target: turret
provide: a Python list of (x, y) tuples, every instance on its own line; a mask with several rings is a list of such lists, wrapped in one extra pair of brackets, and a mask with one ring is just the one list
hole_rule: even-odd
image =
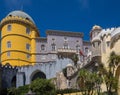
[(101, 56), (101, 44), (100, 33), (102, 29), (100, 26), (95, 25), (95, 27), (94, 25), (90, 33), (91, 37), (92, 49), (92, 58), (98, 60), (100, 60)]
[[(35, 54), (35, 49), (32, 48), (35, 48), (35, 42), (33, 41), (35, 37), (37, 37), (39, 36), (39, 33), (32, 18), (29, 15), (22, 11), (14, 11), (12, 12), (11, 12), (2, 20), (0, 24), (1, 36), (1, 63), (4, 65), (8, 63), (13, 66), (16, 66), (31, 65), (33, 60), (34, 61), (35, 61), (34, 52)], [(34, 38), (33, 38), (33, 35), (34, 37)], [(32, 58), (33, 56), (34, 58)]]
[(95, 37), (101, 32), (102, 28), (100, 26), (96, 25), (95, 24), (92, 28), (91, 33), (90, 31), (90, 36), (91, 40)]

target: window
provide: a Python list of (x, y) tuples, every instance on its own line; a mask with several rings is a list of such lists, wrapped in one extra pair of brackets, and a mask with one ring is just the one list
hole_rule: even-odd
[(56, 49), (56, 45), (54, 43), (50, 45), (52, 46), (52, 51), (55, 51)]
[(30, 54), (25, 55), (27, 56), (27, 60), (28, 59), (30, 58)]
[(45, 49), (45, 45), (41, 45), (41, 50), (44, 51)]
[(67, 41), (68, 40), (67, 37), (64, 37), (64, 41)]
[(107, 41), (106, 43), (108, 48), (110, 45), (110, 41)]
[(42, 55), (41, 59), (44, 60), (46, 59), (46, 55)]
[(52, 55), (52, 59), (56, 59), (56, 55)]
[(92, 46), (95, 47), (95, 43), (93, 43)]
[(80, 40), (76, 40), (77, 44), (79, 41)]
[(26, 29), (26, 34), (30, 34), (30, 28), (28, 26)]
[(30, 50), (30, 44), (26, 44), (26, 50)]
[(12, 26), (10, 25), (7, 26), (7, 31), (11, 31)]
[(68, 49), (68, 43), (64, 43), (64, 49)]
[(8, 51), (7, 54), (8, 57), (10, 57), (10, 51)]
[(76, 45), (76, 49), (78, 53), (80, 49), (80, 45)]
[(11, 48), (11, 42), (9, 40), (7, 43), (7, 48)]
[(85, 48), (85, 52), (87, 55), (88, 51), (88, 47)]
[(56, 39), (52, 38), (52, 42), (53, 41)]

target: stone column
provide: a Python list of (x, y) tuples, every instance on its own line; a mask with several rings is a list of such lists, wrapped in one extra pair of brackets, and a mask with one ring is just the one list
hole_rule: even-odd
[(19, 86), (24, 86), (24, 72), (18, 72), (17, 74), (17, 78), (16, 83), (17, 81), (16, 85), (17, 89)]

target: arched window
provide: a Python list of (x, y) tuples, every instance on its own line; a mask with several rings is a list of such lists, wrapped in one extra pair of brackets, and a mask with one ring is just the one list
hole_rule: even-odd
[(68, 38), (66, 37), (64, 37), (64, 41), (68, 41)]
[(12, 26), (9, 24), (7, 27), (7, 31), (11, 31)]
[(30, 48), (30, 44), (27, 43), (26, 46), (26, 50), (28, 50), (29, 52)]
[(7, 48), (11, 48), (11, 42), (9, 40), (7, 43)]
[(26, 27), (26, 34), (30, 34), (30, 28), (28, 27)]
[(27, 59), (30, 59), (30, 54), (28, 54), (26, 55)]
[(51, 44), (52, 48), (52, 51), (55, 51), (56, 49), (56, 44), (52, 43), (54, 44)]
[(11, 53), (10, 55), (10, 51), (7, 52), (7, 57), (10, 57)]
[(41, 50), (44, 51), (45, 49), (45, 45), (41, 45)]

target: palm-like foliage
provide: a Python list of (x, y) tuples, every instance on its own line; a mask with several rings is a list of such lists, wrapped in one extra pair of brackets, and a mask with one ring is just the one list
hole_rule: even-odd
[(98, 85), (100, 87), (100, 84), (102, 83), (102, 78), (95, 72), (93, 72), (93, 73), (84, 69), (82, 69), (82, 71), (81, 69), (79, 73), (78, 82), (79, 86), (83, 93), (83, 94), (88, 95), (92, 94), (91, 95), (93, 94), (93, 89), (94, 91), (96, 87), (96, 91), (97, 90), (98, 90), (98, 94), (100, 91), (100, 89), (101, 88), (97, 89), (97, 87)]
[(77, 66), (77, 63), (79, 59), (77, 54), (75, 54), (75, 56), (74, 54), (72, 58), (71, 58), (74, 63), (74, 66)]
[(99, 64), (99, 73), (104, 76), (105, 81), (107, 89), (108, 94), (111, 95), (112, 95), (112, 90), (117, 90), (118, 82), (118, 81), (115, 76), (115, 69), (120, 62), (120, 55), (116, 55), (115, 52), (111, 52), (108, 62), (108, 69), (109, 67), (108, 71), (106, 68), (104, 68), (103, 64)]
[(8, 90), (8, 95), (21, 95), (18, 93), (20, 93), (18, 89), (14, 87), (9, 89)]

